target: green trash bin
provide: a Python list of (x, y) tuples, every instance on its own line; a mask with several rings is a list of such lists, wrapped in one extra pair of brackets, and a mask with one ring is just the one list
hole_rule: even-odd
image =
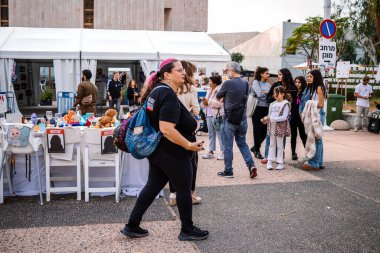
[(330, 94), (328, 95), (327, 106), (327, 111), (326, 122), (328, 126), (334, 121), (340, 119), (342, 119), (342, 112), (345, 96), (334, 94)]

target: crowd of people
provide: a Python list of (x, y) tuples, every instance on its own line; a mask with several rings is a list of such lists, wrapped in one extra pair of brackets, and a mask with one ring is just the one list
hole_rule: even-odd
[[(156, 149), (148, 158), (150, 164), (148, 181), (140, 194), (132, 211), (128, 222), (121, 231), (125, 235), (132, 238), (148, 236), (148, 231), (139, 226), (145, 212), (165, 185), (169, 183), (170, 188), (169, 205), (178, 207), (181, 223), (180, 240), (198, 240), (207, 239), (209, 232), (194, 226), (192, 219), (192, 205), (200, 203), (202, 199), (196, 193), (196, 182), (198, 163), (198, 151), (205, 150), (203, 142), (196, 139), (195, 131), (200, 126), (197, 122), (200, 111), (204, 112), (208, 128), (209, 145), (207, 153), (201, 159), (215, 159), (224, 161), (224, 169), (217, 173), (218, 177), (233, 178), (233, 142), (235, 141), (244, 160), (250, 178), (258, 177), (258, 169), (253, 158), (257, 158), (269, 170), (285, 170), (285, 150), (286, 138), (290, 136), (291, 154), (292, 160), (299, 160), (296, 150), (298, 133), (305, 149), (305, 158), (302, 170), (317, 170), (324, 169), (322, 132), (325, 118), (324, 107), (326, 92), (321, 73), (317, 68), (308, 72), (306, 77), (300, 76), (293, 78), (289, 69), (283, 68), (278, 71), (278, 81), (271, 85), (268, 81), (270, 71), (265, 67), (257, 67), (252, 85), (242, 78), (240, 65), (235, 62), (229, 62), (224, 70), (229, 79), (222, 83), (222, 76), (214, 73), (208, 79), (209, 88), (205, 97), (198, 99), (194, 76), (197, 69), (195, 65), (190, 62), (170, 58), (162, 61), (157, 72), (152, 72), (146, 81), (140, 95), (133, 80), (129, 82), (125, 97), (127, 104), (134, 106), (138, 103), (147, 103), (147, 115), (153, 128), (164, 135)], [(118, 72), (115, 72), (108, 88), (110, 105), (117, 107), (121, 105), (122, 88)], [(254, 96), (258, 101), (251, 118), (252, 122), (254, 144), (250, 149), (246, 142), (248, 123), (246, 113), (248, 96)], [(79, 86), (89, 86), (91, 76), (84, 70), (83, 74), (84, 82)], [(357, 97), (365, 99), (369, 96), (358, 89)], [(82, 100), (88, 93), (84, 91), (78, 94), (78, 101)], [(220, 153), (216, 154), (216, 139), (219, 143)], [(264, 148), (264, 156), (260, 153)]]

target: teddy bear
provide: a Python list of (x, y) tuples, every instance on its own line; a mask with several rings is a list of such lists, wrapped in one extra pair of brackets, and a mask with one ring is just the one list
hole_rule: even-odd
[(107, 127), (111, 127), (115, 122), (116, 121), (115, 116), (117, 115), (117, 111), (114, 109), (109, 109), (105, 112), (105, 116), (101, 117), (99, 120), (97, 126), (98, 124), (99, 128)]

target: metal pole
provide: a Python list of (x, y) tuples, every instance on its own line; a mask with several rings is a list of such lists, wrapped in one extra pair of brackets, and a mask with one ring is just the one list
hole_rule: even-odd
[(324, 19), (330, 19), (331, 17), (331, 0), (324, 0)]

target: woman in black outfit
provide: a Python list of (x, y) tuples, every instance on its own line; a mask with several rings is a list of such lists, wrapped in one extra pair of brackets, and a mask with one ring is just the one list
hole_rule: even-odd
[[(148, 179), (147, 183), (141, 192), (131, 213), (128, 223), (121, 232), (125, 235), (132, 238), (148, 236), (148, 231), (140, 227), (142, 216), (165, 185), (170, 181), (176, 189), (176, 198), (182, 227), (178, 238), (181, 240), (202, 240), (208, 237), (208, 231), (199, 229), (193, 225), (192, 216), (192, 199), (191, 195), (192, 167), (191, 160), (195, 152), (204, 150), (202, 146), (203, 142), (199, 141), (197, 142), (194, 134), (197, 126), (197, 122), (194, 118), (178, 99), (176, 93), (177, 89), (183, 84), (185, 73), (181, 64), (177, 59), (170, 58), (162, 62), (157, 73), (151, 75), (148, 79), (146, 88), (142, 98), (142, 102), (147, 101), (147, 115), (153, 128), (160, 131), (164, 135), (155, 151), (148, 158), (150, 167)], [(165, 86), (156, 89), (152, 91), (156, 86)]]
[(292, 156), (292, 160), (297, 160), (298, 158), (296, 151), (297, 135), (297, 128), (301, 139), (302, 141), (304, 147), (306, 143), (307, 136), (305, 132), (304, 124), (302, 123), (299, 111), (299, 108), (301, 101), (302, 96), (305, 89), (307, 85), (306, 80), (303, 76), (297, 76), (294, 81), (297, 91), (296, 95), (296, 99), (292, 101), (292, 113), (290, 122), (291, 132), (291, 144)]
[(128, 105), (132, 108), (134, 109), (138, 102), (137, 99), (138, 101), (139, 92), (136, 86), (135, 80), (131, 79), (128, 84), (127, 93), (126, 91), (127, 95)]
[(268, 115), (269, 105), (267, 101), (267, 95), (271, 85), (267, 82), (269, 77), (269, 72), (268, 68), (264, 67), (257, 67), (255, 73), (255, 79), (252, 84), (251, 91), (258, 99), (258, 103), (254, 112), (252, 116), (253, 134), (254, 140), (254, 146), (250, 150), (254, 153), (255, 157), (259, 159), (264, 159), (260, 152), (261, 144), (265, 139), (267, 135), (267, 126), (262, 123), (261, 119)]

